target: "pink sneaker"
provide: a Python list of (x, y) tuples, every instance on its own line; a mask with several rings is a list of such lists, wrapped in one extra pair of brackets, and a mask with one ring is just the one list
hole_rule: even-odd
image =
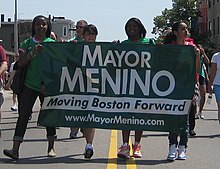
[(142, 156), (140, 149), (141, 151), (141, 145), (140, 144), (136, 145), (132, 144), (133, 154), (133, 156), (131, 157), (139, 158), (143, 157)]
[(123, 146), (123, 145), (119, 148), (120, 150), (117, 155), (119, 157), (117, 158), (129, 159), (130, 157), (130, 146), (129, 145), (127, 146)]

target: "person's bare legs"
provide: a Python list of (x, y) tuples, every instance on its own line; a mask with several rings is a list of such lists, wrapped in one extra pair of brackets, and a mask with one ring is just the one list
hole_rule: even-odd
[(12, 97), (13, 103), (13, 107), (17, 107), (17, 96), (14, 92)]
[(128, 145), (130, 133), (130, 130), (122, 130), (122, 134), (123, 144), (126, 144), (127, 143)]
[(83, 128), (83, 133), (85, 137), (87, 145), (88, 144), (92, 144), (93, 142), (94, 137), (95, 133), (95, 128)]
[(84, 158), (89, 159), (93, 156), (94, 152), (93, 147), (92, 145), (95, 133), (95, 128), (83, 128), (83, 133), (85, 137), (86, 141), (85, 151), (84, 156)]
[(206, 94), (206, 85), (201, 85), (199, 86), (200, 94), (200, 98), (199, 113), (199, 117), (203, 119), (204, 118), (204, 114), (203, 116), (202, 112), (205, 102)]
[(140, 143), (143, 132), (144, 131), (135, 131), (135, 142)]

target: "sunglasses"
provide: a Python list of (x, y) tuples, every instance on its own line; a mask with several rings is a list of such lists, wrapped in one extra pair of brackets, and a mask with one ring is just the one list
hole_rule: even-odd
[(83, 26), (76, 26), (77, 29), (83, 29), (85, 27)]

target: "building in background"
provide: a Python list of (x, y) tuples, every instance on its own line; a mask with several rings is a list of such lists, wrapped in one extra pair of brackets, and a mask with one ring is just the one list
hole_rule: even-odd
[(201, 18), (200, 16), (198, 20), (199, 28), (199, 33), (203, 33), (208, 31), (208, 26), (207, 28), (208, 22), (208, 7), (207, 0), (201, 0), (199, 7), (199, 11), (201, 12)]
[(216, 43), (217, 50), (219, 50), (220, 46), (220, 0), (207, 0), (208, 6), (208, 30), (212, 31), (211, 32), (211, 40), (215, 45)]
[[(53, 17), (52, 19), (50, 15), (49, 18), (51, 21), (52, 26), (52, 30), (56, 35), (58, 41), (60, 40), (64, 41), (69, 39), (75, 36), (75, 22), (72, 21), (68, 19), (65, 19), (65, 17)], [(0, 36), (1, 42), (5, 49), (9, 51), (14, 51), (14, 22), (11, 21), (11, 18), (8, 18), (7, 21), (5, 21), (4, 14), (1, 14), (1, 19)], [(31, 26), (32, 20), (30, 19), (21, 19), (23, 20), (18, 20), (18, 44), (19, 44), (25, 39), (29, 37), (31, 37)]]
[(52, 31), (54, 32), (57, 37), (57, 40), (60, 41), (65, 41), (75, 36), (75, 22), (71, 21), (73, 20), (65, 19), (65, 17), (55, 17), (53, 16), (52, 20), (50, 16), (49, 17), (51, 20), (52, 27)]

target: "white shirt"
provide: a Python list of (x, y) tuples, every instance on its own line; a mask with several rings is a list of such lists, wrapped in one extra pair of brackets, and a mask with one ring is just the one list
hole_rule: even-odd
[(10, 67), (9, 72), (12, 73), (15, 62), (15, 61), (11, 63)]
[(213, 86), (215, 84), (216, 85), (220, 85), (220, 52), (216, 53), (215, 53), (212, 58), (211, 63), (216, 63), (217, 64), (217, 68), (215, 77), (213, 82)]

